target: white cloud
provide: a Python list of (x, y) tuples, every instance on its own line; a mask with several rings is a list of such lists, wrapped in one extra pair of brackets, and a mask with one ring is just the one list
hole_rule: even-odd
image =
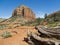
[(45, 13), (41, 11), (37, 11), (36, 13), (36, 17), (44, 18)]

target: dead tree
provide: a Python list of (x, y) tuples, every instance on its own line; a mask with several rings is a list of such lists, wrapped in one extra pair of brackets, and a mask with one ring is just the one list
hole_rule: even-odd
[[(36, 28), (40, 34), (40, 35), (35, 34), (35, 33), (31, 32), (28, 30), (28, 33), (27, 33), (27, 39), (28, 39), (28, 42), (30, 45), (60, 45), (60, 41), (59, 41), (60, 40), (60, 28), (45, 28), (45, 27), (42, 27), (42, 26), (40, 27), (40, 26), (36, 26)], [(42, 37), (43, 35), (45, 35), (45, 37)], [(42, 35), (42, 36), (41, 35)], [(48, 36), (48, 37), (47, 37)]]

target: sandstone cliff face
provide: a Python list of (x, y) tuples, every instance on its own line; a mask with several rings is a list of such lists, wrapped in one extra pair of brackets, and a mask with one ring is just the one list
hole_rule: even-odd
[(27, 20), (34, 20), (35, 19), (35, 15), (32, 11), (31, 9), (26, 6), (20, 6), (18, 7), (13, 11), (12, 16), (19, 15), (22, 17), (23, 17)]

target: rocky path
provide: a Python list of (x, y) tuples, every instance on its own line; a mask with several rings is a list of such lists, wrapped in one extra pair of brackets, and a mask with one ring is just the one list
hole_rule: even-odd
[[(28, 29), (33, 32), (36, 32), (36, 30), (30, 27), (25, 27), (23, 28), (18, 28), (12, 29), (8, 29), (5, 31), (10, 31), (13, 36), (9, 38), (3, 39), (3, 41), (0, 41), (0, 45), (27, 45), (29, 44), (24, 41), (24, 37), (28, 36), (27, 35), (27, 31)], [(14, 31), (18, 33), (16, 34), (11, 32), (13, 32)], [(27, 29), (24, 29), (25, 28)]]

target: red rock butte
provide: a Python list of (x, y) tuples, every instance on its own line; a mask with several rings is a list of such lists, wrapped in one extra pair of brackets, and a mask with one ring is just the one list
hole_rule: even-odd
[(35, 20), (35, 15), (31, 9), (24, 5), (18, 7), (13, 11), (12, 16), (19, 15), (23, 17), (25, 18), (23, 19), (30, 20)]

